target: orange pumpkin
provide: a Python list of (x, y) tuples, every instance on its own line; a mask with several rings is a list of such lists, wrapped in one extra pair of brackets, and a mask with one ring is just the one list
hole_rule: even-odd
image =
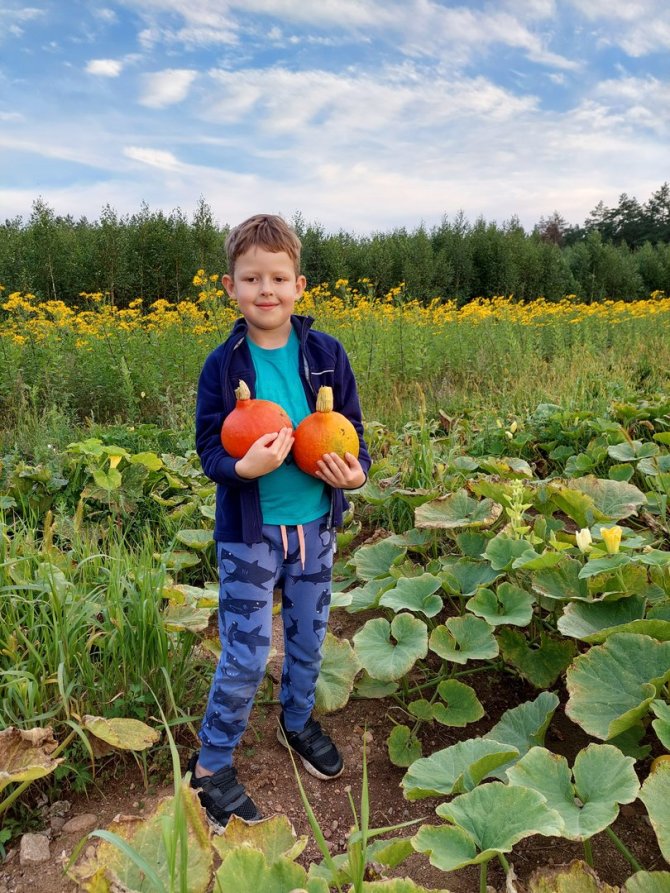
[(301, 470), (316, 477), (317, 463), (325, 453), (336, 452), (342, 459), (347, 451), (358, 458), (359, 450), (359, 438), (353, 424), (342, 414), (333, 410), (333, 389), (324, 385), (319, 390), (317, 397), (316, 411), (302, 420), (296, 428), (294, 436), (293, 454), (295, 462)]
[(251, 399), (249, 387), (241, 379), (235, 393), (237, 400), (235, 407), (224, 420), (221, 431), (221, 442), (227, 453), (234, 458), (242, 458), (254, 442), (263, 435), (272, 432), (276, 432), (285, 427), (292, 427), (291, 420), (282, 407), (272, 401), (260, 399)]

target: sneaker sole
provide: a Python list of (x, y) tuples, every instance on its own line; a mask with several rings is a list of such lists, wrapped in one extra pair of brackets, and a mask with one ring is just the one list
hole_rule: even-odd
[(344, 764), (339, 772), (333, 775), (328, 775), (321, 772), (317, 769), (304, 757), (288, 744), (280, 725), (277, 729), (277, 738), (280, 744), (298, 757), (309, 774), (321, 780), (329, 781), (337, 778), (344, 772)]

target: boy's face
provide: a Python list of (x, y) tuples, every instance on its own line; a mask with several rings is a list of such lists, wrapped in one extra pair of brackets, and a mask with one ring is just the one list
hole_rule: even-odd
[(259, 247), (255, 247), (236, 258), (233, 278), (224, 274), (223, 283), (230, 297), (238, 303), (240, 311), (247, 321), (250, 337), (257, 343), (277, 343), (283, 337), (287, 340), (291, 327), (290, 318), (296, 303), (304, 291), (306, 284), (305, 276), (296, 276), (293, 260), (286, 252), (271, 252)]

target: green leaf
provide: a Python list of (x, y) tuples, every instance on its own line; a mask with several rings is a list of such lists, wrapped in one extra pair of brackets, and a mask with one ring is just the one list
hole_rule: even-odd
[(561, 562), (555, 567), (538, 572), (531, 577), (531, 588), (542, 597), (560, 601), (567, 601), (571, 599), (589, 599), (588, 584), (579, 577), (582, 565), (578, 560), (563, 556)]
[(536, 552), (531, 548), (527, 548), (520, 556), (513, 561), (512, 568), (516, 570), (520, 569), (526, 572), (544, 570), (555, 566), (561, 563), (562, 559), (562, 553), (553, 551), (546, 551), (540, 554)]
[(624, 553), (619, 553), (600, 558), (587, 561), (579, 573), (579, 579), (585, 579), (602, 574), (611, 573), (629, 564), (632, 558)]
[(351, 560), (355, 567), (357, 575), (360, 579), (368, 581), (388, 576), (390, 567), (403, 559), (408, 548), (389, 542), (385, 539), (370, 545), (365, 545), (356, 550)]
[(487, 561), (480, 561), (463, 558), (455, 561), (451, 560), (442, 560), (440, 564), (442, 569), (443, 584), (451, 591), (465, 597), (470, 597), (482, 586), (488, 585), (501, 575), (493, 569)]
[(410, 578), (404, 577), (399, 579), (395, 587), (386, 591), (381, 598), (379, 603), (384, 606), (389, 607), (396, 612), (408, 610), (423, 614), (428, 617), (432, 617), (436, 615), (442, 610), (443, 604), (442, 598), (434, 593), (441, 587), (441, 580), (429, 573), (425, 573), (419, 576)]
[(514, 561), (525, 553), (529, 548), (528, 543), (524, 540), (518, 540), (511, 537), (504, 533), (500, 533), (489, 541), (484, 554), (490, 563), (492, 568), (497, 571), (511, 570)]
[(461, 617), (454, 617), (447, 620), (445, 624), (437, 626), (431, 633), (429, 644), (430, 649), (444, 659), (460, 664), (465, 664), (469, 660), (485, 660), (498, 656), (498, 645), (493, 635), (493, 629), (485, 620), (469, 615)]
[(96, 485), (103, 490), (110, 491), (118, 489), (121, 485), (122, 481), (121, 473), (115, 468), (110, 468), (106, 471), (99, 469), (92, 469), (92, 475)]
[(449, 893), (449, 891), (443, 888), (437, 889), (431, 888), (429, 889), (419, 885), (409, 878), (395, 878), (393, 879), (368, 882), (364, 881), (362, 885), (362, 893)]
[(191, 604), (178, 604), (170, 603), (167, 609), (163, 614), (163, 624), (168, 631), (177, 633), (186, 631), (193, 633), (203, 632), (208, 627), (210, 618), (212, 614), (212, 609), (205, 607), (197, 607)]
[(387, 740), (387, 746), (390, 761), (395, 765), (401, 767), (407, 767), (412, 765), (422, 754), (422, 746), (420, 741), (412, 732), (408, 726), (399, 724), (394, 726)]
[(423, 504), (415, 510), (415, 527), (420, 528), (453, 529), (491, 526), (498, 518), (502, 512), (502, 506), (489, 499), (477, 500), (470, 497), (465, 489), (455, 492)]
[(649, 872), (645, 871), (640, 871), (631, 876), (625, 884), (623, 893), (670, 893), (670, 872), (660, 871)]
[(164, 562), (167, 569), (178, 572), (187, 568), (193, 567), (201, 563), (200, 557), (191, 552), (178, 550), (176, 551), (164, 552), (156, 557)]
[[(372, 676), (383, 681), (397, 680), (409, 672), (417, 660), (426, 656), (428, 647), (428, 637), (425, 623), (409, 614), (402, 613), (395, 616), (391, 624), (383, 618), (375, 618), (368, 621), (353, 637), (356, 653), (361, 664)], [(395, 639), (395, 645), (390, 639)]]
[(350, 603), (347, 609), (347, 613), (356, 613), (378, 607), (380, 597), (386, 591), (396, 585), (396, 580), (390, 576), (381, 578), (367, 581), (363, 586), (353, 588), (347, 593), (350, 598)]
[(591, 735), (602, 740), (610, 739), (637, 723), (647, 712), (662, 685), (670, 679), (670, 642), (659, 643), (647, 636), (625, 633), (612, 635), (603, 645), (594, 646), (585, 654), (578, 656), (567, 672), (567, 686), (569, 697), (566, 707), (566, 714)]
[(439, 696), (446, 703), (434, 702), (432, 711), (434, 719), (441, 724), (456, 727), (462, 727), (483, 717), (485, 712), (474, 690), (468, 685), (454, 679), (440, 681), (437, 689)]
[(423, 698), (422, 699), (412, 700), (407, 706), (409, 713), (416, 718), (424, 722), (430, 722), (433, 718), (433, 703)]
[(348, 641), (338, 639), (327, 630), (322, 649), (322, 660), (320, 672), (316, 684), (316, 705), (319, 710), (328, 713), (341, 709), (348, 702), (355, 678), (360, 669), (360, 665), (353, 649)]
[(456, 542), (461, 551), (466, 558), (480, 559), (486, 547), (488, 540), (485, 534), (476, 530), (466, 530), (456, 535)]
[[(542, 692), (532, 701), (523, 703), (513, 708), (508, 709), (485, 737), (498, 743), (516, 748), (518, 754), (523, 755), (533, 746), (543, 746), (547, 728), (559, 703), (559, 697), (553, 692)], [(504, 770), (496, 775), (501, 779), (506, 777)]]
[(636, 514), (639, 508), (647, 502), (646, 497), (638, 488), (633, 485), (623, 482), (601, 479), (588, 475), (570, 482), (569, 486), (579, 491), (592, 499), (595, 507), (605, 518), (616, 521)]
[(615, 746), (591, 744), (577, 754), (574, 766), (574, 782), (566, 759), (541, 747), (534, 747), (506, 772), (511, 784), (533, 789), (545, 797), (548, 806), (559, 813), (565, 826), (561, 836), (569, 839), (583, 841), (602, 831), (614, 822), (619, 812), (619, 805), (635, 801), (639, 790), (639, 784), (634, 767), (635, 759), (624, 756)]
[(356, 681), (354, 690), (357, 695), (363, 698), (367, 698), (374, 699), (387, 697), (397, 691), (398, 687), (398, 682), (383, 682), (370, 676), (369, 672), (365, 671)]
[(542, 796), (535, 791), (524, 788), (516, 788), (497, 782), (491, 782), (459, 796), (450, 802), (440, 804), (435, 812), (453, 824), (456, 828), (422, 826), (412, 840), (417, 851), (428, 853), (431, 863), (445, 871), (454, 871), (467, 865), (487, 861), (496, 854), (510, 852), (517, 842), (532, 835), (556, 836), (561, 834), (562, 824), (559, 814), (548, 808)]
[(223, 861), (237, 849), (244, 846), (251, 847), (262, 852), (268, 865), (272, 865), (282, 857), (294, 861), (303, 851), (308, 841), (307, 835), (298, 838), (292, 825), (286, 815), (275, 815), (254, 824), (249, 824), (233, 814), (226, 828), (225, 834), (212, 836), (212, 845)]
[(198, 529), (185, 529), (177, 532), (175, 538), (181, 543), (189, 548), (199, 551), (203, 551), (214, 543), (212, 530)]
[(481, 617), (493, 627), (502, 625), (527, 626), (532, 618), (534, 598), (530, 593), (508, 582), (502, 582), (495, 591), (482, 587), (466, 604), (467, 609)]
[(158, 456), (158, 455), (152, 452), (142, 452), (133, 455), (129, 458), (129, 462), (133, 464), (140, 464), (147, 468), (150, 471), (157, 471), (163, 468), (163, 462)]
[(520, 755), (516, 747), (487, 738), (472, 738), (435, 752), (428, 757), (419, 759), (412, 763), (401, 781), (405, 798), (411, 801), (430, 797), (445, 796), (474, 789), (483, 779), (492, 775), (502, 766), (508, 764)]
[(496, 637), (505, 661), (515, 667), (524, 678), (537, 688), (550, 688), (571, 662), (576, 652), (576, 645), (571, 641), (553, 639), (549, 634), (542, 632), (539, 646), (531, 647), (522, 633), (517, 630), (503, 628), (498, 631)]
[(651, 708), (657, 719), (652, 721), (652, 726), (658, 738), (665, 748), (670, 752), (670, 704), (660, 700), (656, 700), (651, 703)]
[(563, 635), (591, 643), (603, 642), (608, 636), (607, 632), (625, 626), (643, 618), (647, 601), (641, 596), (629, 596), (628, 598), (612, 601), (589, 603), (583, 602), (567, 604), (557, 624), (559, 630)]
[(661, 852), (666, 861), (670, 863), (670, 767), (666, 764), (650, 774), (645, 781), (639, 795), (647, 810), (651, 823), (656, 835)]
[(290, 860), (280, 856), (272, 865), (267, 862), (262, 852), (250, 847), (240, 847), (232, 852), (225, 860), (216, 873), (215, 877), (220, 889), (237, 893), (286, 893), (297, 888), (303, 889), (308, 878), (303, 867)]
[[(149, 816), (141, 821), (121, 819), (112, 823), (107, 831), (94, 832), (102, 841), (92, 856), (70, 868), (70, 872), (84, 887), (86, 880), (99, 874), (120, 889), (134, 891), (170, 889), (173, 877), (178, 887), (181, 877), (187, 878), (189, 893), (203, 893), (210, 888), (213, 855), (208, 831), (197, 793), (182, 781), (178, 796), (163, 798)], [(172, 869), (165, 842), (165, 827), (174, 828), (177, 822), (177, 801), (187, 836), (185, 849), (188, 865), (181, 865), (181, 847), (176, 847), (176, 862)], [(148, 883), (151, 876), (156, 878), (157, 883)]]
[(551, 501), (581, 528), (588, 527), (599, 517), (596, 511), (593, 499), (587, 495), (570, 488), (570, 482), (554, 481), (551, 487)]

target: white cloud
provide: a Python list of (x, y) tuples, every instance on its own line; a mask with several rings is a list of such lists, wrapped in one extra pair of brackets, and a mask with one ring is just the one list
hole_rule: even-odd
[(18, 122), (25, 121), (25, 116), (18, 112), (6, 112), (0, 111), (0, 121), (7, 122)]
[(626, 2), (611, 2), (611, 0), (570, 0), (571, 5), (579, 11), (586, 19), (594, 24), (594, 37), (598, 44), (620, 46), (630, 57), (642, 57), (652, 53), (670, 49), (670, 7), (665, 0), (626, 0)]
[(87, 73), (99, 76), (110, 77), (118, 77), (122, 70), (123, 64), (119, 60), (109, 59), (95, 59), (88, 62), (85, 69)]
[(174, 171), (180, 168), (180, 163), (173, 153), (163, 150), (149, 148), (135, 147), (130, 146), (123, 149), (123, 154), (127, 157), (131, 159), (156, 168), (167, 171)]
[(189, 69), (166, 69), (161, 71), (143, 75), (143, 92), (140, 98), (140, 103), (148, 107), (161, 108), (183, 101), (188, 95), (191, 85), (199, 73), (195, 70)]

